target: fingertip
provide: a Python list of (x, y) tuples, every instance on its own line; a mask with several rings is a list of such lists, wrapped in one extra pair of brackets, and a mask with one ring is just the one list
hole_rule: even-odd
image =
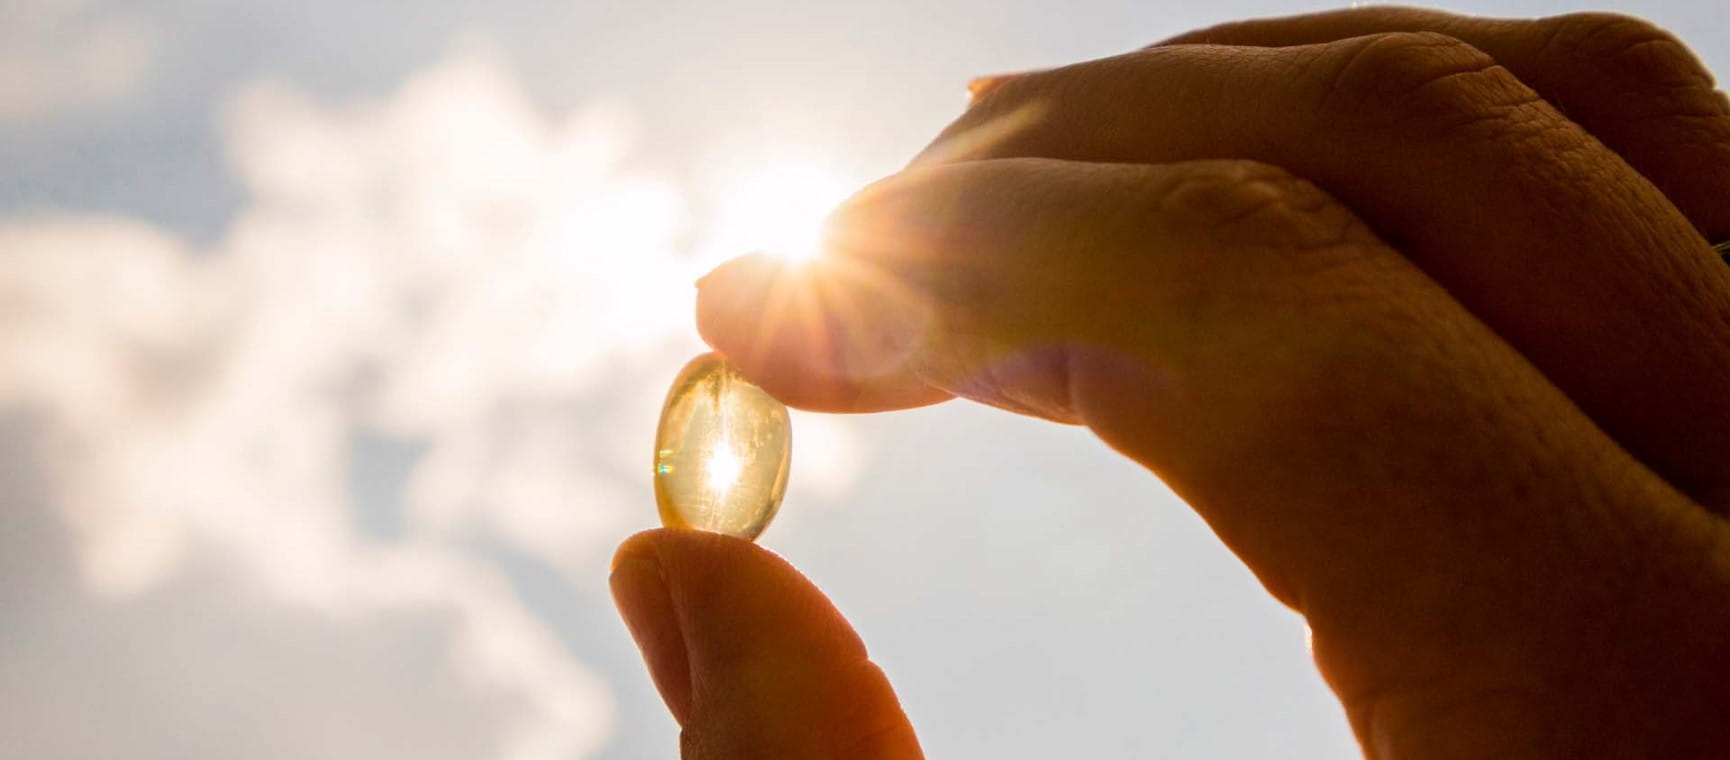
[(653, 544), (656, 535), (664, 530), (658, 528), (640, 531), (624, 540), (616, 549), (609, 567), (610, 572), (616, 570), (623, 560), (629, 558), (642, 558), (653, 559)]
[(675, 589), (692, 588), (695, 581), (713, 579), (718, 576), (728, 581), (765, 572), (751, 566), (762, 565), (776, 566), (772, 570), (797, 573), (787, 562), (768, 550), (750, 541), (715, 532), (683, 528), (662, 527), (641, 531), (627, 538), (616, 551), (613, 562), (615, 576), (620, 567), (634, 562), (654, 566), (668, 585)]
[(819, 337), (811, 332), (814, 315), (809, 300), (809, 287), (787, 263), (762, 254), (752, 253), (725, 262), (699, 280), (696, 307), (697, 330), (703, 339), (746, 371), (769, 362), (793, 348), (815, 349)]
[[(760, 660), (759, 645), (780, 635), (826, 631), (825, 641), (843, 656), (864, 657), (864, 647), (843, 621), (835, 638), (838, 617), (821, 594), (787, 561), (752, 542), (717, 533), (689, 529), (659, 528), (638, 532), (621, 543), (613, 558), (609, 584), (616, 604), (670, 713), (681, 726), (689, 725), (702, 683), (710, 694), (731, 688), (731, 674), (741, 657)], [(785, 609), (800, 610), (804, 615), (787, 615)]]
[(643, 530), (627, 538), (617, 549), (614, 559), (615, 566), (624, 559), (641, 558), (666, 566), (683, 566), (708, 562), (721, 562), (728, 554), (751, 553), (773, 554), (765, 549), (749, 541), (720, 533), (684, 528), (661, 527)]
[(728, 261), (698, 281), (697, 328), (704, 340), (735, 363), (746, 377), (789, 406), (825, 412), (865, 412), (921, 406), (946, 399), (950, 396), (919, 381), (904, 364), (923, 312), (910, 299), (893, 299), (882, 292), (885, 285), (853, 262), (825, 261), (794, 263), (754, 253)]
[[(678, 653), (662, 653), (651, 659), (651, 673), (684, 733), (684, 741), (702, 746), (715, 757), (918, 758), (917, 742), (886, 677), (868, 658), (864, 643), (829, 599), (785, 559), (753, 543), (724, 535), (684, 529), (655, 529), (634, 535), (622, 544), (615, 558), (614, 585), (623, 609), (638, 610), (654, 595), (631, 586), (643, 567), (652, 566), (667, 592), (667, 609), (680, 634)], [(637, 638), (641, 644), (667, 635), (652, 631)]]
[(682, 625), (655, 543), (654, 531), (647, 531), (628, 538), (615, 553), (609, 578), (609, 586), (620, 614), (643, 657), (651, 678), (676, 721), (683, 725), (690, 715), (692, 683), (688, 653)]

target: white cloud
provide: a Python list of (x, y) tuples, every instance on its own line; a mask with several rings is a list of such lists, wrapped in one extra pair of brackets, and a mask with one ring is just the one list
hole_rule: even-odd
[[(217, 557), (281, 605), (347, 621), (438, 612), (454, 625), (449, 663), (476, 688), (520, 704), (500, 756), (525, 759), (584, 757), (607, 740), (614, 710), (608, 692), (522, 602), (501, 572), (462, 548), (475, 529), (490, 530), (512, 546), (574, 570), (624, 530), (628, 508), (609, 457), (584, 457), (593, 432), (556, 416), (524, 418), (522, 406), (578, 407), (667, 347), (689, 318), (689, 264), (676, 254), (682, 214), (676, 187), (622, 165), (624, 127), (613, 111), (593, 110), (554, 120), (538, 112), (495, 65), (470, 57), (434, 67), (382, 102), (332, 107), (279, 85), (250, 86), (233, 101), (223, 124), (232, 165), (255, 198), (212, 251), (195, 251), (147, 223), (89, 215), (38, 216), (0, 221), (0, 402), (33, 408), (44, 421), (44, 461), (85, 582), (104, 596), (138, 598), (165, 588), (194, 557)], [(364, 428), (427, 444), (404, 493), (405, 537), (379, 541), (358, 531), (348, 481), (350, 439)]]
[[(626, 162), (631, 124), (621, 108), (598, 106), (553, 118), (536, 108), (502, 69), (484, 56), (461, 56), (423, 71), (386, 99), (332, 105), (280, 83), (258, 82), (240, 89), (221, 114), (227, 160), (252, 197), (219, 243), (200, 251), (139, 220), (73, 214), (0, 219), (0, 406), (26, 406), (41, 419), (48, 481), (85, 585), (105, 599), (149, 600), (213, 561), (284, 609), (365, 626), (400, 618), (449, 620), (447, 666), (475, 690), (516, 704), (499, 756), (524, 759), (585, 757), (608, 740), (614, 708), (608, 691), (516, 594), (503, 572), (471, 549), (480, 535), (560, 569), (574, 583), (598, 583), (612, 541), (653, 516), (646, 465), (660, 386), (696, 346), (690, 323), (692, 280), (713, 261), (682, 254), (687, 212), (678, 186)], [(349, 486), (359, 432), (422, 445), (395, 504), (358, 504)], [(811, 494), (832, 495), (857, 474), (846, 426), (814, 419), (798, 439), (812, 452), (794, 480)], [(382, 539), (357, 528), (360, 508), (397, 509), (402, 535)]]
[(0, 122), (40, 118), (53, 112), (109, 101), (129, 95), (142, 84), (154, 58), (159, 37), (153, 25), (138, 16), (97, 7), (83, 0), (37, 0), (0, 4)]

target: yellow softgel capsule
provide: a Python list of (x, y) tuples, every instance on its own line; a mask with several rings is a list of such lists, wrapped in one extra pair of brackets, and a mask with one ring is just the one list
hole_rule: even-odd
[(662, 522), (669, 527), (691, 528), (722, 533), (752, 540), (768, 526), (778, 510), (790, 474), (791, 428), (787, 408), (757, 386), (744, 379), (733, 365), (713, 353), (695, 357), (680, 371), (665, 400), (657, 430), (654, 475), (656, 497)]

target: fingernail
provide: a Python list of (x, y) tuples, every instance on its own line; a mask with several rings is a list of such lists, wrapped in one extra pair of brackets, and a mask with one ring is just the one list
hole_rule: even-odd
[(691, 683), (688, 657), (676, 611), (659, 562), (651, 551), (638, 551), (616, 557), (610, 580), (610, 586), (617, 606), (648, 667), (652, 679), (676, 721), (683, 724), (688, 714)]
[(976, 102), (991, 91), (1009, 80), (1022, 76), (1022, 73), (1004, 73), (977, 77), (969, 81), (967, 87), (970, 103)]
[(973, 78), (966, 84), (970, 100), (976, 101), (991, 89), (995, 87), (1008, 77), (1006, 75), (992, 75)]

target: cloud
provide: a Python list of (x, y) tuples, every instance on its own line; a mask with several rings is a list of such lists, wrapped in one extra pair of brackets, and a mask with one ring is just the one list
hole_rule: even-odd
[[(69, 554), (95, 605), (151, 605), (221, 580), (199, 603), (204, 615), (235, 616), (261, 602), (290, 619), (328, 619), (350, 634), (328, 634), (330, 647), (408, 619), (437, 630), (441, 654), (429, 661), (474, 694), (513, 706), (496, 743), (500, 758), (588, 757), (610, 737), (614, 708), (608, 689), (577, 660), (476, 542), (484, 538), (560, 570), (575, 584), (600, 578), (611, 542), (647, 515), (645, 465), (659, 385), (695, 346), (689, 326), (691, 282), (706, 263), (686, 254), (686, 201), (676, 184), (627, 163), (631, 125), (623, 109), (600, 105), (553, 118), (537, 109), (499, 66), (482, 56), (461, 56), (425, 70), (384, 99), (332, 105), (278, 82), (248, 84), (224, 108), (221, 125), (229, 164), (252, 198), (217, 244), (199, 250), (144, 221), (73, 213), (0, 218), (0, 406), (29, 411), (46, 494), (70, 538)], [(351, 482), (372, 464), (358, 439), (400, 442), (416, 452), (395, 495), (358, 497)], [(846, 462), (817, 457), (815, 492), (853, 476)], [(395, 535), (376, 535), (356, 516), (370, 509), (398, 516)], [(845, 428), (817, 426), (815, 438), (829, 451), (848, 451)], [(206, 732), (164, 710), (162, 732)], [(275, 643), (236, 641), (266, 654)]]
[(144, 81), (155, 54), (159, 36), (151, 23), (136, 15), (99, 8), (85, 0), (39, 0), (35, 2), (11, 2), (0, 6), (0, 123), (36, 119), (57, 111), (109, 101), (134, 93)]

